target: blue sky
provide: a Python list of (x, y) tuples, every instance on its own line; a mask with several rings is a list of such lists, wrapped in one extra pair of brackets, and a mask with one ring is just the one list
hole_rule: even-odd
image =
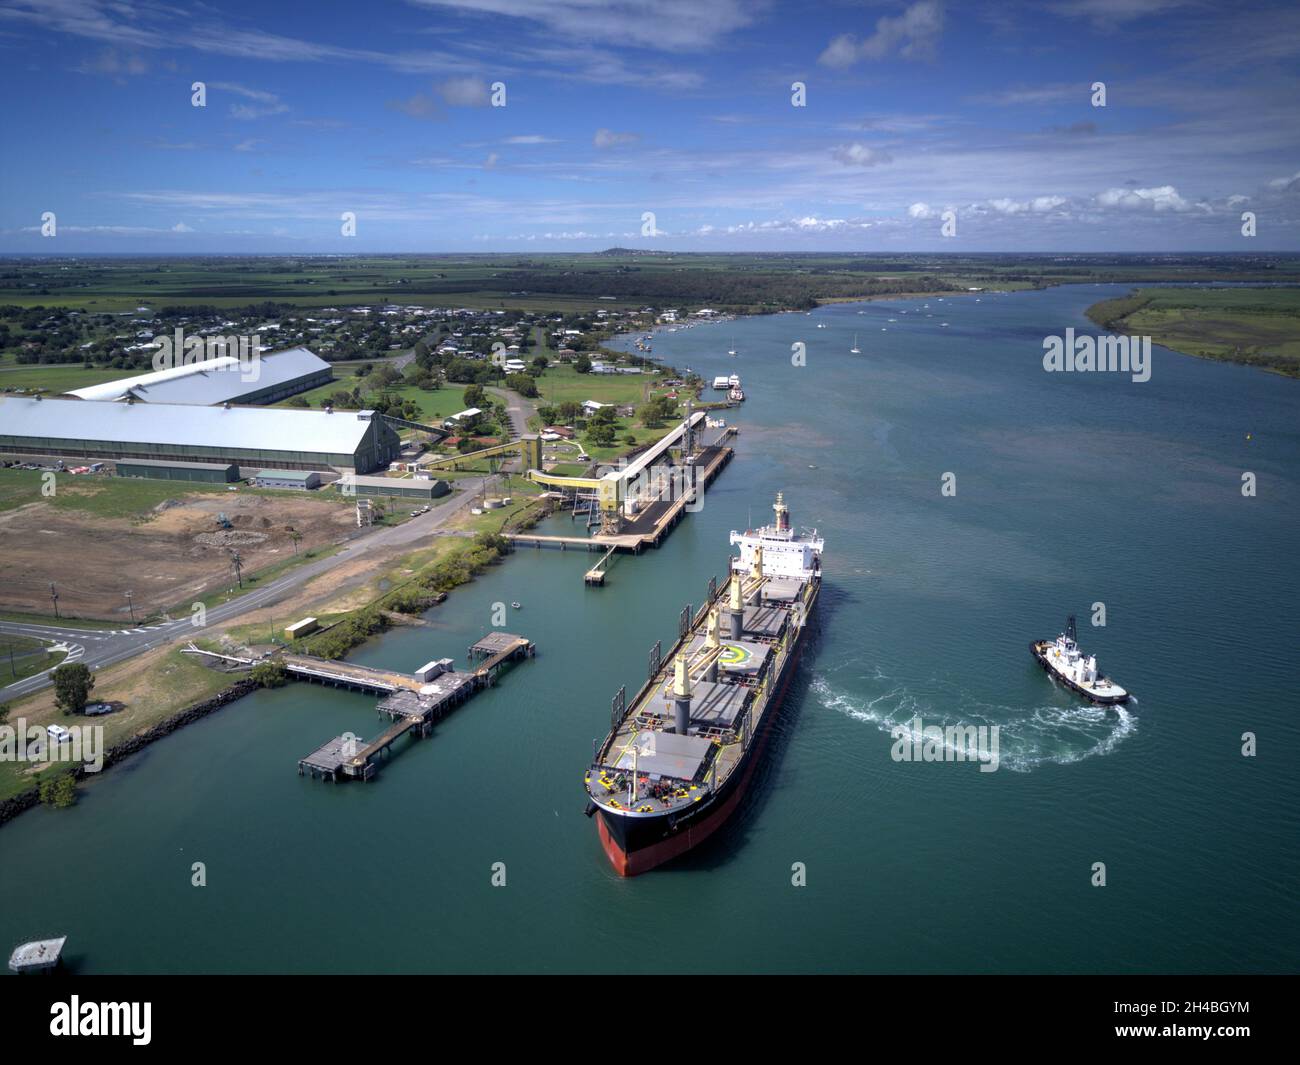
[[(615, 245), (671, 250), (1050, 251), (1300, 249), (1300, 10), (1294, 3), (1222, 5), (1211, 0), (1049, 0), (1043, 3), (792, 3), (727, 0), (379, 0), (367, 4), (132, 0), (0, 0), (0, 67), (7, 157), (0, 178), (0, 253), (591, 251)], [(1241, 236), (1241, 212), (1255, 212), (1258, 236)], [(57, 236), (40, 236), (41, 215), (55, 212)], [(193, 82), (206, 83), (207, 107), (191, 106)], [(340, 234), (342, 212), (356, 214), (356, 236)], [(806, 107), (792, 106), (792, 82), (806, 85)], [(1092, 106), (1093, 83), (1106, 83), (1106, 107)], [(955, 212), (956, 236), (941, 235), (943, 212)], [(492, 84), (505, 84), (505, 106), (492, 106)]]

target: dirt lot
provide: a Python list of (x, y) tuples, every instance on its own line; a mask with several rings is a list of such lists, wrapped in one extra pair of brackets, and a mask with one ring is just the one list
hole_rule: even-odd
[[(129, 621), (125, 592), (132, 591), (137, 618), (166, 609), (184, 609), (207, 594), (224, 589), (233, 581), (231, 550), (240, 552), (244, 577), (292, 557), (295, 549), (287, 527), (300, 533), (299, 552), (334, 543), (355, 526), (352, 507), (308, 496), (190, 493), (177, 484), (174, 496), (133, 517), (114, 517), (39, 501), (0, 513), (0, 537), (6, 548), (0, 555), (0, 609), (34, 612), (50, 611), (49, 582), (57, 583), (60, 609), (65, 614)], [(217, 515), (224, 511), (234, 528), (226, 530), (218, 526)]]

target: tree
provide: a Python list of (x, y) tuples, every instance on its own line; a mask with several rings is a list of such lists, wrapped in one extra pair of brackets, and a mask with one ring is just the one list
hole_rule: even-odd
[(0, 726), (6, 723), (10, 712), (10, 708), (8, 703), (0, 703)]
[(543, 354), (539, 354), (531, 360), (531, 364), (534, 370), (540, 373), (548, 367), (549, 363), (547, 356)]
[(584, 374), (589, 373), (591, 369), (591, 361), (589, 357), (584, 354), (580, 354), (574, 363), (576, 372)]
[(517, 373), (506, 376), (506, 386), (524, 397), (532, 398), (539, 395), (535, 378), (527, 374)]
[(467, 407), (477, 407), (481, 408), (487, 403), (487, 394), (481, 385), (475, 384), (471, 384), (464, 390), (463, 399)]
[(289, 678), (282, 662), (277, 659), (260, 662), (253, 667), (249, 675), (252, 680), (263, 688), (276, 688), (284, 685)]
[(83, 663), (71, 663), (57, 667), (51, 675), (55, 689), (56, 704), (66, 713), (82, 713), (95, 682), (91, 672)]
[(606, 423), (597, 423), (592, 425), (587, 434), (588, 441), (595, 446), (610, 446), (615, 440), (615, 431), (613, 425)]
[(58, 808), (65, 808), (74, 804), (76, 800), (76, 780), (72, 773), (65, 772), (51, 778), (44, 779), (40, 782), (38, 790), (40, 801), (45, 804)]

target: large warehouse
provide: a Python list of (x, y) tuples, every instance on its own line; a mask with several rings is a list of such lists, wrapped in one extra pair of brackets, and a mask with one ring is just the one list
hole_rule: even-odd
[(217, 462), (255, 468), (313, 469), (365, 473), (388, 464), (400, 455), (400, 436), (385, 419), (371, 411), (328, 412), (278, 408), (201, 406), (132, 402), (115, 403), (0, 397), (0, 454), (105, 459), (146, 459), (173, 462)]
[(330, 382), (334, 378), (329, 364), (303, 346), (263, 355), (246, 363), (233, 356), (224, 356), (82, 388), (67, 393), (72, 398), (94, 401), (138, 401), (152, 403), (207, 405), (231, 404), (270, 404)]

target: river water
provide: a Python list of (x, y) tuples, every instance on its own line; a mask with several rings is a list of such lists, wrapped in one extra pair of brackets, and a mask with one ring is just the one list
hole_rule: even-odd
[[(533, 637), (540, 652), (441, 723), (430, 739), (401, 745), (373, 783), (332, 785), (297, 776), (295, 762), (333, 734), (378, 732), (371, 697), (302, 685), (258, 693), (167, 738), (83, 789), (76, 808), (28, 812), (0, 831), (0, 945), (59, 931), (77, 971), (680, 971), (1081, 972), (1295, 970), (1300, 952), (1294, 913), (1300, 834), (1294, 634), (1300, 626), (1300, 383), (1156, 349), (1151, 379), (1043, 372), (1043, 336), (1088, 328), (1084, 308), (1124, 289), (1095, 285), (1016, 294), (855, 304), (660, 334), (655, 353), (703, 374), (740, 372), (747, 391), (736, 460), (659, 550), (617, 561), (603, 590), (583, 589), (587, 553), (523, 549), (428, 614), (435, 627), (393, 630), (353, 657), (407, 671), (444, 654), (459, 659), (507, 603), (507, 629)], [(728, 530), (766, 521), (781, 488), (798, 524), (816, 525), (828, 540), (818, 621), (752, 799), (724, 832), (679, 862), (628, 882), (611, 873), (583, 807), (582, 774), (619, 684), (639, 685), (649, 649), (724, 566)], [(1079, 615), (1081, 644), (1139, 698), (1121, 711), (1091, 708), (1053, 686), (1028, 655), (1029, 640), (1058, 633), (1068, 612)], [(895, 762), (891, 727), (915, 721), (999, 726), (1001, 767), (987, 774), (968, 762)], [(191, 887), (191, 863), (205, 863), (207, 887)], [(795, 341), (807, 344), (806, 366), (790, 365)], [(1244, 732), (1257, 736), (1257, 757), (1241, 754)], [(1244, 471), (1257, 475), (1257, 495), (1242, 496)], [(795, 862), (805, 864), (807, 887), (791, 886)], [(1105, 603), (1106, 626), (1092, 626), (1093, 603)], [(504, 863), (506, 886), (492, 886), (493, 863)]]

